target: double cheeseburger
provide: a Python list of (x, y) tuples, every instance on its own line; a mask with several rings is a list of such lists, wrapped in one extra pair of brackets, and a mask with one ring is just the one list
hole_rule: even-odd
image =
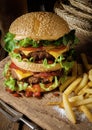
[(6, 89), (8, 89), (13, 92), (19, 93), (23, 93), (27, 96), (40, 96), (42, 92), (45, 92), (53, 90), (57, 88), (61, 83), (63, 76), (61, 76), (67, 74), (72, 67), (73, 65), (73, 46), (76, 38), (74, 34), (75, 32), (73, 29), (71, 32), (66, 21), (55, 14), (50, 12), (32, 12), (23, 15), (17, 18), (11, 25), (9, 29), (9, 31), (6, 35), (4, 39), (5, 43), (5, 50), (9, 53), (10, 59), (10, 60), (5, 66), (4, 71), (5, 83)]

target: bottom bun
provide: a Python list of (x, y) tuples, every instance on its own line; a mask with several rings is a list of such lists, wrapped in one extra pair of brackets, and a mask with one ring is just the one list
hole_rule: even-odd
[(59, 63), (54, 66), (48, 67), (46, 67), (42, 64), (31, 63), (26, 61), (19, 61), (19, 60), (15, 58), (11, 58), (12, 62), (17, 66), (22, 69), (27, 70), (25, 71), (38, 72), (42, 72), (55, 71), (61, 69), (61, 65)]

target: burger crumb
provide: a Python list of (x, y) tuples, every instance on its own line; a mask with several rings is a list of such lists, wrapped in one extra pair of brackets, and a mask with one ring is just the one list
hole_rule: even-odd
[(57, 92), (54, 92), (53, 95), (57, 97), (61, 95)]
[(16, 93), (16, 92), (12, 94), (14, 97), (22, 97), (22, 95), (18, 93)]
[(24, 95), (24, 96), (28, 97), (32, 97), (33, 96), (33, 92), (29, 91), (26, 91)]
[(5, 90), (10, 93), (12, 94), (15, 93), (15, 92), (8, 88), (5, 89)]

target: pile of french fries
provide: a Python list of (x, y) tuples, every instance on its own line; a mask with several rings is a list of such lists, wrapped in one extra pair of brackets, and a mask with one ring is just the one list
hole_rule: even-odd
[[(77, 121), (75, 113), (74, 109), (75, 110), (76, 108), (76, 111), (83, 112), (89, 121), (92, 122), (92, 112), (91, 114), (92, 110), (92, 65), (88, 63), (87, 57), (86, 54), (82, 53), (80, 55), (82, 60), (82, 64), (77, 63), (77, 60), (74, 64), (74, 66), (72, 70), (72, 75), (66, 79), (66, 80), (60, 87), (60, 91), (62, 98), (62, 100), (60, 102), (56, 103), (49, 103), (52, 105), (59, 105), (59, 107), (65, 109), (66, 115), (68, 119), (69, 120), (73, 123), (76, 123)], [(83, 65), (85, 69), (83, 71)]]

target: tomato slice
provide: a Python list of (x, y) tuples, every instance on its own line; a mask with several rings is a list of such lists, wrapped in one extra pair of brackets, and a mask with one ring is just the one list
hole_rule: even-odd
[(27, 72), (27, 71), (22, 69), (17, 66), (12, 62), (10, 65), (10, 68), (16, 69), (22, 71), (23, 72)]
[(58, 46), (60, 47), (56, 47), (50, 50), (57, 52), (65, 49), (66, 49), (66, 46)]
[(34, 92), (33, 95), (33, 97), (37, 97), (37, 98), (41, 97), (41, 92)]
[(24, 51), (33, 51), (31, 52), (35, 51), (42, 50), (42, 47), (36, 47), (38, 48), (30, 47), (23, 47), (19, 48), (19, 50)]
[(32, 85), (32, 87), (27, 88), (25, 94), (27, 97), (33, 96), (36, 97), (40, 97), (41, 95), (41, 89), (39, 84), (36, 84)]
[(34, 92), (41, 92), (41, 89), (39, 84), (36, 84), (32, 85), (32, 86), (34, 90)]
[(19, 69), (21, 68), (17, 67), (13, 62), (10, 64), (10, 68)]

